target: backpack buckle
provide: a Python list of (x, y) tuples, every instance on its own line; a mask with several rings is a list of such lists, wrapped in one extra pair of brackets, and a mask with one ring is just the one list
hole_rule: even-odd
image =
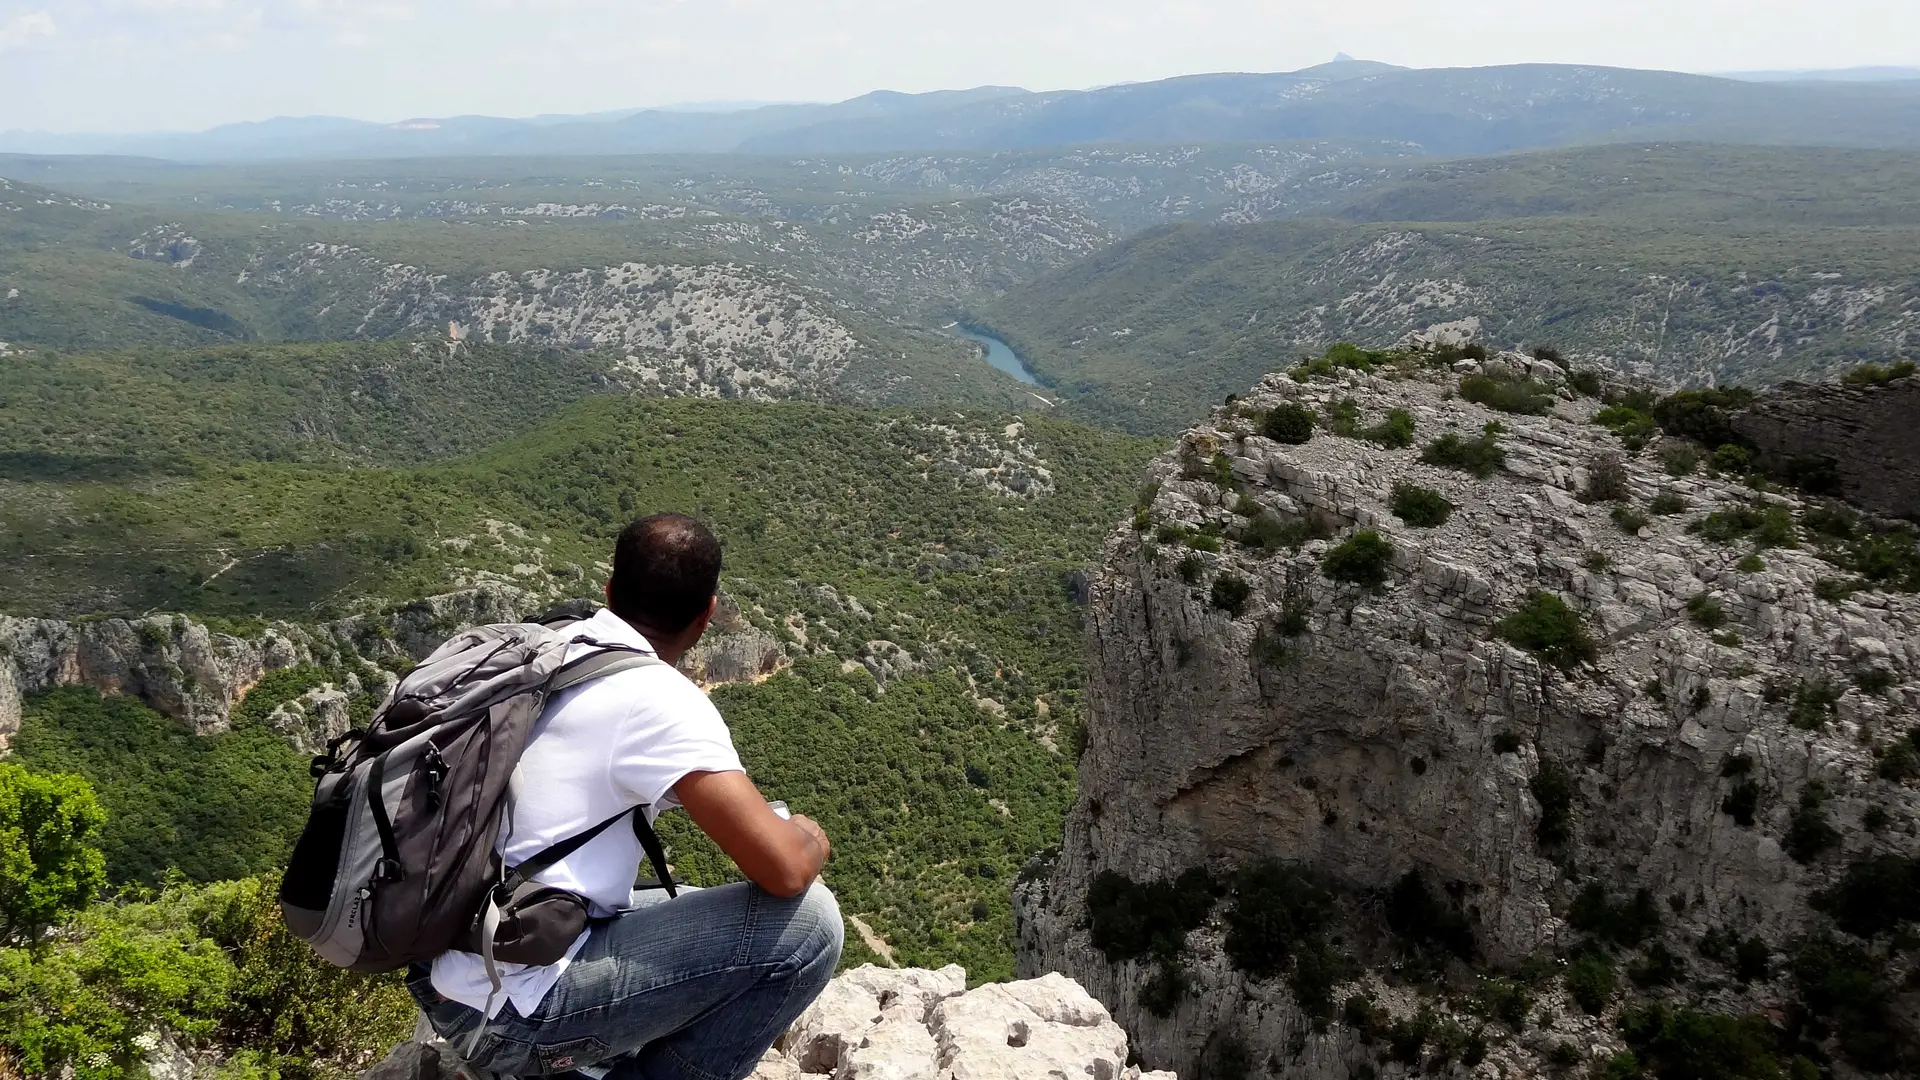
[(392, 882), (401, 880), (403, 876), (403, 868), (397, 859), (382, 858), (376, 862), (373, 878), (376, 882)]

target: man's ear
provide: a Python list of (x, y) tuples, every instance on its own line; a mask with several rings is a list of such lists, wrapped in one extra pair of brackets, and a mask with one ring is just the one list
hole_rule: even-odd
[(610, 578), (603, 586), (603, 595), (610, 607), (611, 602), (611, 590), (612, 582)]

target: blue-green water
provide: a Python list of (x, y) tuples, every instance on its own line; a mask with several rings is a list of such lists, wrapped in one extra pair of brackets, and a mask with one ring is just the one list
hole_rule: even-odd
[(1007, 343), (992, 335), (956, 325), (956, 332), (987, 347), (986, 361), (993, 367), (1010, 375), (1020, 382), (1031, 385), (1038, 385), (1039, 381)]

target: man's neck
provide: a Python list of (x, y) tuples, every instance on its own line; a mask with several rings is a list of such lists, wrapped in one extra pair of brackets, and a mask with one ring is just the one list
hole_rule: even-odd
[(685, 633), (667, 633), (640, 622), (615, 614), (632, 629), (646, 639), (658, 657), (667, 664), (676, 665), (689, 649), (691, 643), (684, 641)]

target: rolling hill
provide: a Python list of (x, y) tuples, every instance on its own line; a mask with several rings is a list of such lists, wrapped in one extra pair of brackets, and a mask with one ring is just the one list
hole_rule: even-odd
[(1593, 148), (1411, 167), (1404, 179), (1363, 190), (1328, 218), (1268, 222), (1241, 227), (1185, 225), (1152, 230), (976, 310), (975, 319), (1002, 334), (1065, 402), (1064, 412), (1137, 431), (1171, 430), (1256, 375), (1345, 339), (1381, 346), (1445, 323), (1495, 348), (1550, 343), (1591, 363), (1631, 368), (1675, 382), (1768, 384), (1911, 355), (1920, 326), (1920, 289), (1909, 270), (1920, 253), (1920, 163), (1908, 154), (1656, 145)]

